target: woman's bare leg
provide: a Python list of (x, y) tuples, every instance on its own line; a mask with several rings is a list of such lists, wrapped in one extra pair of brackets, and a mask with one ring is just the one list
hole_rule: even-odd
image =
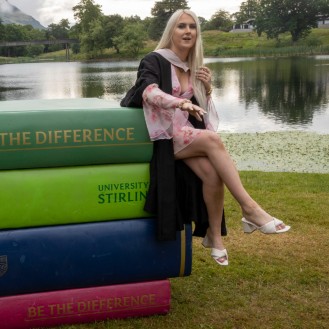
[[(184, 161), (201, 180), (203, 184), (203, 198), (207, 208), (209, 224), (207, 231), (207, 237), (212, 247), (221, 250), (225, 249), (222, 239), (221, 232), (222, 215), (224, 206), (224, 185), (221, 179), (210, 162), (207, 157), (195, 157), (184, 159)], [(216, 260), (220, 262), (225, 261), (225, 257), (223, 257)]]
[(191, 169), (201, 180), (203, 184), (203, 198), (206, 205), (208, 214), (209, 222), (209, 226), (207, 234), (213, 243), (215, 248), (224, 249), (223, 244), (221, 240), (221, 228), (222, 216), (224, 205), (224, 185), (222, 181), (207, 158), (205, 157), (194, 157), (183, 160)]
[[(272, 217), (266, 212), (252, 199), (243, 186), (238, 172), (233, 161), (227, 151), (218, 134), (208, 130), (203, 130), (199, 136), (189, 145), (182, 150), (175, 154), (176, 159), (187, 159), (195, 157), (207, 157), (217, 173), (233, 196), (237, 201), (241, 207), (243, 216), (256, 225), (261, 226), (272, 220)], [(284, 225), (279, 225), (278, 229), (284, 228)]]

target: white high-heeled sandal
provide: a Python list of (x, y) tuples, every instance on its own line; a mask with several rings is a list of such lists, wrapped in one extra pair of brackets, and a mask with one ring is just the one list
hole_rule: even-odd
[[(228, 254), (226, 249), (221, 250), (214, 248), (212, 248), (211, 254), (212, 258), (220, 265), (223, 266), (227, 266), (228, 264)], [(220, 259), (225, 259), (222, 261), (220, 261)]]
[[(286, 225), (280, 220), (274, 217), (273, 216), (273, 220), (267, 223), (262, 226), (258, 226), (255, 224), (249, 221), (245, 218), (243, 216), (242, 220), (243, 230), (246, 233), (251, 233), (257, 230), (265, 234), (270, 234), (283, 233), (288, 231), (291, 227), (287, 225)], [(282, 229), (277, 229), (277, 226), (283, 224), (286, 226)]]
[[(206, 248), (211, 248), (211, 255), (212, 257), (216, 262), (217, 263), (222, 266), (227, 266), (228, 264), (228, 254), (226, 249), (220, 250), (216, 248), (213, 248), (211, 244), (207, 235), (203, 238), (202, 245)], [(225, 260), (221, 261), (219, 260), (221, 259), (225, 258), (226, 258)]]

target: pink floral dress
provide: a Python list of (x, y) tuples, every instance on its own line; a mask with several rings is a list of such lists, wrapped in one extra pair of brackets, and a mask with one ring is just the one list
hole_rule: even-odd
[[(189, 89), (182, 93), (180, 84), (176, 74), (175, 67), (171, 64), (172, 82), (172, 96), (160, 90), (157, 84), (151, 84), (143, 91), (143, 106), (144, 114), (150, 138), (153, 141), (161, 139), (169, 139), (173, 138), (174, 152), (175, 154), (193, 142), (202, 131), (202, 130), (194, 128), (188, 120), (189, 112), (180, 110), (178, 106), (183, 99), (191, 99), (193, 96), (193, 89), (190, 82)], [(207, 129), (215, 130), (213, 126), (209, 122), (209, 116), (207, 113), (204, 118)], [(207, 111), (216, 111), (210, 97), (208, 97), (208, 107)]]

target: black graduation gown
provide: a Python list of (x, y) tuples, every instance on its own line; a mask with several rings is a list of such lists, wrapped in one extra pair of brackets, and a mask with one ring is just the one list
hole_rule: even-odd
[[(150, 164), (150, 185), (144, 209), (156, 215), (157, 219), (157, 238), (160, 240), (174, 240), (176, 237), (176, 232), (184, 229), (184, 224), (193, 222), (195, 223), (194, 236), (204, 237), (209, 224), (207, 210), (203, 199), (202, 190), (202, 182), (185, 163), (174, 159), (173, 143), (171, 138), (170, 140), (160, 140), (153, 142), (153, 155)], [(135, 84), (127, 93), (120, 103), (122, 107), (129, 107), (142, 108), (142, 94), (146, 87), (151, 84), (156, 83), (162, 91), (172, 94), (171, 63), (158, 53), (152, 52), (145, 56), (140, 63)], [(196, 128), (205, 129), (204, 123), (197, 121), (193, 116), (189, 116), (189, 120)], [(227, 234), (225, 222), (225, 217), (223, 212), (223, 217), (221, 230), (222, 236)], [(193, 103), (197, 104), (196, 99), (192, 98)]]

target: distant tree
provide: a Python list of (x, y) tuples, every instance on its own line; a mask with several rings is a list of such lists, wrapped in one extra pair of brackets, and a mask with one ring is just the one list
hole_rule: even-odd
[(258, 36), (265, 32), (268, 38), (278, 38), (280, 34), (287, 32), (291, 33), (292, 41), (295, 42), (309, 34), (312, 28), (317, 27), (317, 18), (320, 13), (322, 0), (260, 0), (260, 4), (255, 23)]
[(188, 5), (188, 1), (184, 0), (164, 0), (160, 1), (156, 1), (154, 6), (151, 10), (151, 15), (152, 13), (153, 18), (148, 31), (149, 35), (151, 39), (156, 40), (160, 39), (160, 38), (168, 20), (175, 11), (179, 9), (191, 9)]
[(260, 0), (248, 0), (246, 1), (241, 3), (239, 10), (239, 12), (237, 12), (232, 15), (235, 19), (236, 24), (241, 24), (245, 22), (250, 19), (255, 19), (259, 10), (260, 2)]
[(5, 26), (4, 24), (5, 34), (5, 41), (26, 41), (26, 33), (22, 27), (22, 25), (14, 24), (6, 24)]
[[(92, 55), (98, 53), (101, 45), (105, 45), (105, 37), (103, 33), (103, 18), (104, 16), (101, 10), (101, 5), (95, 4), (94, 0), (81, 0), (79, 4), (73, 7), (74, 17), (77, 21), (76, 28), (80, 42), (81, 49), (86, 52), (88, 52)], [(101, 35), (97, 35), (98, 32)]]
[(319, 0), (319, 9), (320, 15), (328, 16), (329, 14), (329, 0)]
[[(70, 30), (68, 36), (73, 39), (79, 39), (79, 30), (77, 26), (78, 25), (73, 25)], [(73, 52), (74, 53), (76, 54), (80, 52), (80, 43), (76, 43), (72, 44), (71, 48)]]
[[(55, 23), (50, 24), (46, 30), (46, 37), (48, 40), (55, 39), (59, 40), (60, 39), (65, 39), (69, 38), (70, 25), (68, 19), (62, 19), (59, 24), (53, 24)], [(66, 46), (62, 45), (59, 44), (57, 45), (46, 46), (45, 52), (59, 50), (64, 48)]]
[(79, 33), (80, 45), (82, 51), (88, 53), (92, 57), (93, 57), (101, 53), (106, 46), (106, 40), (105, 35), (103, 29), (103, 24), (102, 19), (97, 19), (99, 20), (93, 20), (89, 25), (89, 30), (85, 32)]
[[(23, 26), (22, 27), (24, 31), (25, 37), (28, 40), (44, 40), (45, 38), (45, 32), (46, 31), (33, 28), (31, 25)], [(35, 44), (37, 45), (30, 45), (25, 47), (26, 53), (27, 56), (31, 56), (32, 57), (37, 56), (43, 53), (44, 51), (45, 46), (43, 45), (39, 45)]]
[[(4, 25), (0, 24), (1, 37), (2, 41), (9, 41), (7, 42), (16, 41), (41, 40), (45, 39), (45, 34), (44, 30), (35, 29), (32, 25), (8, 24)], [(29, 45), (27, 46), (22, 46), (8, 47), (1, 49), (0, 54), (6, 56), (11, 56), (15, 57), (20, 56), (34, 56), (43, 53), (44, 49), (44, 45)]]
[[(14, 41), (27, 41), (27, 37), (26, 32), (22, 27), (22, 25), (14, 24), (8, 24), (4, 25), (4, 30), (5, 40), (3, 41), (9, 41), (7, 42)], [(11, 57), (20, 56), (25, 56), (26, 52), (26, 51), (25, 47), (21, 46), (17, 46), (19, 47), (7, 47), (6, 49), (7, 55)]]
[(145, 18), (144, 18), (142, 22), (144, 26), (145, 30), (145, 31), (149, 31), (152, 21), (152, 17), (147, 17)]
[(99, 20), (94, 20), (90, 25), (90, 29), (87, 37), (91, 39), (93, 44), (92, 51), (94, 55), (100, 54), (106, 47), (106, 38), (104, 32), (103, 26), (103, 22), (100, 18)]
[(122, 16), (118, 15), (108, 15), (110, 16), (105, 16), (103, 22), (104, 22), (103, 31), (104, 35), (105, 33), (105, 44), (107, 48), (111, 48), (113, 47), (116, 51), (118, 54), (120, 50), (118, 46), (114, 41), (114, 39), (120, 35), (122, 33), (124, 25), (124, 20)]
[(200, 17), (199, 15), (198, 19), (200, 24), (201, 29), (203, 30), (205, 25), (206, 25), (207, 21), (204, 17)]
[(142, 22), (142, 19), (137, 15), (133, 15), (129, 17), (125, 17), (124, 19), (124, 23), (128, 25), (131, 24), (138, 24)]
[(233, 23), (228, 12), (223, 10), (219, 10), (214, 14), (212, 15), (209, 21), (205, 24), (204, 29), (205, 30), (215, 30), (228, 31), (232, 28)]
[(5, 27), (3, 23), (2, 22), (1, 17), (0, 20), (0, 42), (5, 40)]
[[(2, 25), (2, 21), (0, 18), (0, 42), (3, 42), (5, 39), (5, 28), (3, 24)], [(5, 47), (0, 47), (0, 56), (6, 56)]]
[(63, 39), (68, 38), (69, 31), (70, 29), (70, 25), (68, 19), (62, 19), (59, 24), (55, 24), (53, 23), (47, 26), (46, 35), (48, 36), (52, 36), (57, 39)]
[(128, 24), (124, 26), (122, 34), (114, 39), (114, 41), (117, 45), (120, 48), (124, 48), (130, 56), (135, 57), (137, 56), (141, 49), (143, 49), (145, 45), (145, 41), (147, 40), (147, 34), (142, 23), (138, 23), (136, 24)]
[(100, 5), (96, 4), (94, 0), (81, 0), (79, 4), (73, 7), (74, 17), (77, 22), (77, 26), (80, 30), (80, 31), (85, 33), (89, 30), (90, 26), (90, 25), (93, 21), (98, 19), (103, 16)]

